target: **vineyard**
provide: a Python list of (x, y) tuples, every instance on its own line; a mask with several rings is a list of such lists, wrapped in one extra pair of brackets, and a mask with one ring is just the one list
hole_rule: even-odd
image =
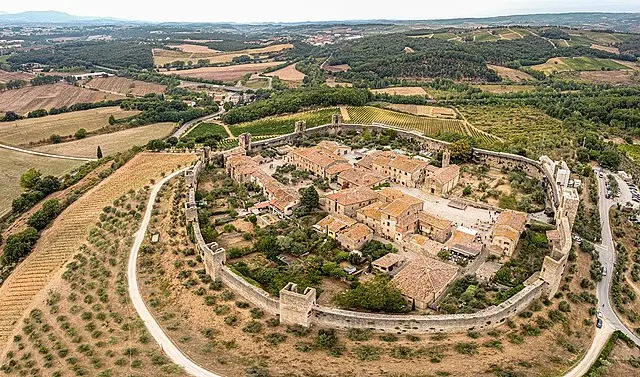
[(199, 124), (195, 127), (191, 129), (188, 133), (183, 136), (183, 139), (190, 139), (205, 138), (209, 136), (218, 135), (226, 139), (228, 135), (224, 127), (218, 124), (214, 123), (205, 123), (207, 122)]
[(189, 165), (195, 157), (191, 154), (140, 154), (88, 193), (80, 198), (59, 215), (51, 227), (43, 233), (33, 252), (24, 260), (0, 288), (0, 345), (6, 342), (15, 325), (32, 302), (57, 275), (61, 267), (76, 253), (87, 237), (89, 229), (93, 227), (104, 207), (111, 205), (115, 200), (133, 190), (139, 189), (152, 180), (181, 166)]
[(308, 128), (323, 125), (331, 122), (331, 118), (333, 114), (339, 113), (338, 108), (326, 108), (317, 110), (275, 117), (270, 117), (250, 122), (242, 123), (237, 125), (233, 125), (229, 127), (235, 137), (243, 133), (250, 133), (254, 136), (261, 135), (280, 135), (294, 132), (294, 125), (296, 121), (306, 121)]
[(499, 141), (496, 137), (474, 127), (463, 121), (455, 119), (442, 119), (427, 117), (417, 116), (369, 106), (363, 107), (351, 107), (347, 108), (350, 120), (350, 123), (361, 124), (381, 123), (390, 126), (422, 132), (426, 135), (432, 137), (437, 137), (443, 134), (452, 134), (467, 135), (472, 137), (482, 143), (486, 143), (490, 144)]

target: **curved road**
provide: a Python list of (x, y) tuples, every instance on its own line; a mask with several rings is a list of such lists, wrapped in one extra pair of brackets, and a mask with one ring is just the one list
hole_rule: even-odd
[(0, 148), (9, 150), (17, 152), (29, 154), (44, 157), (73, 160), (89, 162), (87, 161), (95, 161), (98, 159), (91, 158), (71, 156), (59, 155), (46, 153), (30, 150), (20, 148), (2, 144), (0, 144)]
[(193, 127), (198, 124), (202, 122), (213, 118), (223, 113), (225, 109), (220, 105), (219, 111), (215, 113), (204, 116), (200, 118), (195, 119), (185, 123), (177, 130), (170, 136), (174, 137), (179, 138)]
[(168, 357), (176, 364), (182, 367), (185, 371), (193, 376), (200, 377), (222, 377), (201, 367), (188, 358), (170, 339), (149, 311), (144, 302), (139, 289), (137, 278), (137, 258), (139, 249), (144, 239), (158, 192), (165, 183), (172, 178), (184, 172), (189, 168), (185, 168), (170, 174), (164, 178), (153, 187), (140, 228), (135, 235), (135, 240), (132, 246), (128, 263), (127, 276), (129, 294), (134, 307), (150, 333)]

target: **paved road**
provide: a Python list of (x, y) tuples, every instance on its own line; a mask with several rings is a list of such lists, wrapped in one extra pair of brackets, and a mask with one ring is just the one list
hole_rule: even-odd
[(179, 138), (189, 130), (196, 125), (202, 122), (213, 118), (223, 113), (225, 111), (221, 105), (218, 112), (204, 116), (200, 118), (195, 119), (185, 123), (177, 130), (170, 136), (174, 137)]
[(193, 376), (200, 377), (222, 377), (201, 367), (195, 363), (186, 356), (180, 350), (170, 339), (152, 315), (146, 306), (142, 298), (139, 288), (137, 278), (137, 266), (136, 262), (139, 249), (144, 239), (151, 217), (151, 213), (158, 193), (162, 186), (169, 180), (179, 174), (183, 173), (188, 167), (168, 175), (153, 187), (140, 228), (135, 235), (135, 240), (132, 246), (128, 263), (127, 276), (129, 294), (134, 307), (150, 333), (168, 357), (176, 364), (184, 368), (186, 372)]
[(633, 340), (636, 344), (640, 345), (640, 338), (620, 321), (611, 304), (610, 295), (611, 285), (616, 255), (609, 219), (609, 210), (617, 201), (606, 198), (605, 178), (598, 178), (599, 196), (599, 209), (602, 226), (602, 245), (597, 245), (596, 249), (599, 251), (600, 261), (606, 269), (607, 274), (597, 286), (597, 296), (599, 303), (599, 308), (602, 312), (604, 316), (604, 320), (613, 326), (613, 328), (621, 331)]
[(20, 148), (6, 145), (0, 143), (0, 148), (28, 154), (44, 157), (73, 160), (89, 162), (87, 161), (97, 161), (93, 158), (89, 158), (72, 156), (59, 155), (46, 153), (30, 150)]

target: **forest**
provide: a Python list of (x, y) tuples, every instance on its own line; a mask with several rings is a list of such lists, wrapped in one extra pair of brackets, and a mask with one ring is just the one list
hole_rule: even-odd
[(84, 42), (66, 43), (44, 48), (15, 53), (8, 58), (8, 62), (15, 68), (27, 63), (37, 63), (57, 68), (81, 66), (90, 69), (96, 66), (102, 66), (115, 69), (131, 67), (139, 69), (153, 69), (152, 45), (146, 44), (141, 44), (137, 42), (121, 41), (100, 42)]

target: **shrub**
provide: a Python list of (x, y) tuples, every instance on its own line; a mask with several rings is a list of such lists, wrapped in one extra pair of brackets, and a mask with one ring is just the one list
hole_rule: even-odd
[(410, 348), (405, 346), (397, 346), (392, 349), (391, 354), (392, 357), (402, 359), (408, 359), (412, 358), (414, 354)]
[(364, 361), (368, 361), (379, 360), (381, 352), (380, 348), (374, 346), (366, 345), (362, 345), (364, 346), (357, 347), (353, 349), (354, 354), (359, 360)]
[(308, 335), (311, 330), (309, 328), (299, 325), (290, 325), (289, 327), (288, 325), (286, 331), (298, 337), (302, 337)]
[(398, 341), (398, 337), (392, 334), (385, 334), (380, 336), (380, 339), (386, 342), (394, 342)]
[(478, 347), (476, 343), (470, 342), (460, 342), (455, 345), (455, 349), (458, 353), (466, 355), (470, 355), (477, 354), (478, 352)]
[(257, 333), (261, 331), (263, 326), (262, 323), (261, 323), (257, 321), (252, 321), (242, 329), (243, 332), (252, 333)]
[(348, 332), (348, 339), (355, 341), (366, 341), (370, 339), (373, 332), (369, 329), (363, 329), (351, 328)]
[(319, 329), (316, 339), (316, 346), (321, 349), (330, 349), (334, 347), (338, 344), (338, 339), (334, 329)]
[(265, 336), (265, 340), (270, 344), (274, 346), (278, 345), (286, 340), (286, 335), (278, 333), (270, 333)]

